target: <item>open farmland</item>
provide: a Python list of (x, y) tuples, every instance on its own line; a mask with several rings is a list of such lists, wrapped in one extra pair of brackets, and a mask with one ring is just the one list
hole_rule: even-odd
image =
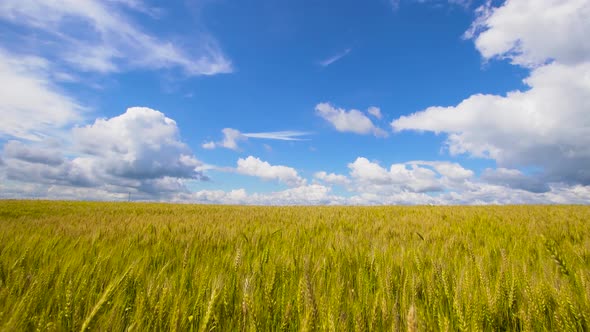
[(0, 201), (0, 330), (111, 330), (115, 331), (176, 330), (220, 331), (255, 330), (322, 330), (339, 331), (403, 330), (589, 330), (590, 322), (590, 207), (572, 206), (436, 207), (266, 207), (28, 201)]

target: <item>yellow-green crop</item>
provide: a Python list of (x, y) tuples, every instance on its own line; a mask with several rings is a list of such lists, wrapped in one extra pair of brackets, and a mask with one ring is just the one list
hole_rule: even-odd
[(445, 331), (538, 330), (582, 331), (590, 329), (590, 207), (574, 206), (440, 207), (260, 207), (28, 201), (0, 201), (0, 330), (80, 331), (86, 329), (112, 331), (176, 330), (180, 331), (303, 330), (355, 331), (408, 330)]

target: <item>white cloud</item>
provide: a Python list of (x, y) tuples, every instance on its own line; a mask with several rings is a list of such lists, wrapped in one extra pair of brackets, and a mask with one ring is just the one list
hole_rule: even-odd
[(444, 187), (439, 178), (438, 174), (434, 171), (428, 168), (422, 167), (416, 164), (392, 164), (389, 170), (382, 167), (378, 164), (370, 161), (364, 157), (360, 157), (348, 165), (351, 177), (354, 182), (355, 191), (361, 192), (387, 194), (406, 191), (411, 192), (435, 192), (442, 191)]
[(41, 140), (45, 137), (54, 134), (60, 129), (69, 126), (75, 122), (81, 120), (85, 108), (74, 99), (63, 92), (51, 82), (51, 71), (50, 64), (42, 58), (8, 53), (0, 48), (0, 110), (0, 136), (32, 140)]
[(336, 62), (341, 59), (347, 55), (351, 52), (351, 49), (349, 48), (335, 55), (325, 59), (319, 62), (319, 65), (323, 67), (326, 67)]
[(387, 169), (378, 164), (360, 156), (353, 162), (347, 165), (350, 171), (349, 176), (319, 172), (315, 174), (316, 179), (329, 184), (336, 184), (345, 186), (347, 190), (355, 195), (345, 201), (349, 204), (441, 204), (452, 203), (456, 196), (445, 198), (445, 192), (450, 191), (461, 197), (463, 192), (476, 191), (481, 187), (487, 185), (475, 177), (474, 172), (464, 168), (456, 163), (441, 161), (411, 161), (404, 163), (393, 164)]
[(222, 131), (224, 137), (222, 141), (217, 142), (211, 141), (203, 143), (202, 147), (206, 149), (213, 149), (219, 147), (235, 150), (239, 149), (238, 142), (245, 141), (249, 138), (274, 140), (289, 141), (300, 141), (305, 139), (299, 138), (310, 133), (298, 131), (284, 131), (268, 132), (246, 133), (242, 133), (238, 130), (231, 128), (224, 128)]
[(336, 108), (328, 103), (320, 103), (315, 106), (316, 114), (330, 123), (338, 132), (350, 132), (358, 134), (372, 134), (376, 136), (385, 136), (388, 134), (380, 128), (376, 127), (368, 116), (358, 110), (353, 109), (348, 111), (340, 108)]
[(350, 174), (353, 178), (366, 182), (379, 185), (383, 184), (385, 185), (390, 184), (392, 180), (391, 176), (387, 170), (376, 163), (371, 162), (367, 159), (363, 157), (358, 157), (354, 162), (349, 164)]
[(471, 6), (473, 0), (448, 0), (448, 3), (454, 5), (463, 6), (461, 7), (467, 8)]
[[(0, 168), (0, 175), (12, 183), (11, 191), (16, 192), (19, 186), (27, 183), (29, 190), (23, 192), (24, 197), (46, 196), (60, 198), (67, 194), (80, 193), (80, 197), (72, 196), (77, 199), (86, 198), (97, 199), (115, 197), (131, 192), (135, 198), (156, 199), (180, 192), (187, 192), (186, 181), (207, 179), (201, 172), (208, 167), (197, 160), (186, 145), (180, 141), (178, 129), (175, 122), (160, 112), (147, 108), (134, 107), (129, 109), (122, 115), (108, 119), (97, 119), (94, 124), (74, 128), (72, 135), (73, 147), (68, 147), (39, 143), (35, 144), (9, 140), (3, 147), (3, 164)], [(67, 158), (60, 151), (69, 148), (73, 157)]]
[(302, 204), (330, 204), (337, 198), (329, 196), (330, 188), (328, 187), (316, 184), (312, 184), (310, 185), (303, 185), (282, 191), (273, 193), (269, 195), (261, 195), (259, 194), (254, 196), (256, 201), (263, 204), (279, 204), (283, 205)]
[(501, 6), (497, 8), (492, 7), (489, 2), (477, 10), (478, 16), (470, 29), (464, 36), (475, 39), (475, 45), (484, 58), (489, 59), (494, 57), (511, 59), (514, 64), (532, 67), (541, 65), (552, 59), (567, 65), (576, 65), (590, 60), (590, 39), (587, 34), (590, 29), (590, 0), (508, 0)]
[(456, 163), (440, 161), (410, 161), (403, 163), (393, 164), (387, 169), (378, 164), (363, 157), (358, 157), (354, 162), (347, 164), (350, 171), (349, 176), (324, 172), (318, 172), (314, 174), (315, 178), (325, 183), (345, 186), (349, 191), (364, 194), (372, 194), (387, 197), (396, 196), (401, 193), (435, 193), (450, 189), (457, 190), (464, 190), (469, 182), (474, 179), (474, 172), (464, 168)]
[(72, 129), (78, 152), (86, 154), (93, 167), (113, 176), (132, 179), (158, 179), (163, 177), (184, 178), (200, 178), (201, 174), (194, 170), (201, 164), (192, 154), (188, 146), (180, 141), (178, 128), (174, 120), (167, 117), (161, 112), (142, 107), (131, 107), (124, 114), (108, 119), (97, 119), (94, 124)]
[(204, 203), (207, 204), (247, 204), (248, 195), (244, 189), (236, 189), (227, 192), (222, 190), (203, 190), (195, 192), (189, 193), (180, 193), (176, 195), (172, 198), (172, 201), (179, 202)]
[(160, 18), (165, 11), (159, 8), (150, 6), (146, 4), (141, 0), (107, 0), (109, 1), (121, 4), (135, 11), (145, 14), (154, 18)]
[(274, 140), (292, 141), (296, 141), (307, 140), (298, 137), (308, 135), (310, 134), (306, 132), (296, 131), (277, 131), (275, 132), (268, 132), (250, 133), (246, 133), (242, 134), (244, 137), (251, 138), (267, 139)]
[(427, 5), (437, 8), (444, 8), (449, 5), (458, 6), (465, 8), (465, 9), (471, 6), (473, 0), (389, 0), (389, 3), (392, 9), (395, 11), (399, 9), (402, 3), (415, 3)]
[[(495, 159), (498, 167), (484, 170), (480, 177), (456, 163), (436, 161), (410, 161), (384, 167), (361, 156), (349, 164), (349, 175), (317, 172), (311, 185), (293, 167), (272, 165), (252, 156), (239, 160), (233, 172), (288, 184), (289, 189), (272, 193), (249, 193), (244, 189), (189, 192), (186, 182), (206, 178), (202, 171), (216, 167), (202, 164), (181, 140), (176, 123), (161, 113), (147, 108), (132, 108), (122, 115), (73, 129), (72, 146), (52, 145), (47, 138), (57, 130), (66, 130), (80, 119), (84, 108), (50, 81), (77, 79), (46, 59), (0, 51), (0, 84), (5, 87), (0, 93), (0, 135), (6, 139), (0, 159), (0, 196), (89, 199), (126, 199), (130, 191), (135, 199), (242, 204), (445, 204), (590, 203), (590, 172), (583, 166), (590, 165), (590, 49), (585, 35), (590, 21), (588, 1), (507, 0), (500, 8), (482, 7), (467, 37), (473, 38), (484, 59), (509, 58), (513, 63), (532, 69), (525, 82), (530, 89), (499, 95), (476, 94), (453, 107), (431, 107), (391, 122), (394, 130), (420, 130), (446, 134), (450, 153)], [(0, 3), (0, 18), (20, 26), (33, 27), (49, 44), (62, 43), (48, 58), (62, 56), (78, 69), (105, 72), (134, 68), (180, 68), (190, 74), (212, 74), (232, 69), (217, 47), (204, 47), (193, 55), (148, 33), (125, 15), (129, 9), (157, 17), (158, 11), (137, 0), (113, 0), (109, 2), (62, 0), (52, 2), (8, 0)], [(370, 118), (381, 119), (375, 107), (364, 111), (338, 109), (326, 103), (316, 105), (316, 112), (339, 131), (379, 135), (383, 133)], [(304, 133), (289, 131), (279, 132), (245, 133), (227, 127), (222, 141), (205, 143), (204, 148), (224, 147), (238, 150), (240, 141), (251, 139), (299, 140)], [(330, 185), (342, 185), (351, 196), (332, 195)], [(86, 42), (73, 37), (72, 30), (78, 36), (92, 37)], [(214, 54), (220, 55), (224, 61), (210, 61)], [(536, 172), (525, 172), (522, 167), (532, 167)], [(205, 38), (204, 46), (215, 41)], [(86, 29), (70, 29), (86, 25)]]
[[(192, 37), (199, 42), (195, 45), (195, 51), (191, 53), (167, 40), (162, 39), (150, 34), (134, 23), (121, 7), (145, 13), (148, 7), (137, 1), (61, 0), (53, 1), (31, 0), (4, 0), (0, 5), (0, 18), (17, 25), (35, 29), (47, 43), (44, 51), (52, 50), (56, 59), (63, 59), (68, 63), (83, 71), (110, 72), (119, 71), (124, 67), (157, 69), (178, 67), (190, 75), (211, 75), (232, 72), (231, 62), (226, 59), (213, 38), (201, 33)], [(49, 47), (52, 43), (59, 46)]]
[(382, 114), (380, 108), (372, 106), (368, 108), (367, 113), (378, 119), (380, 119), (382, 118)]
[[(511, 91), (504, 96), (477, 94), (467, 98), (456, 106), (446, 107), (434, 107), (394, 120), (391, 124), (395, 131), (410, 130), (429, 131), (448, 134), (447, 145), (451, 154), (467, 153), (473, 156), (495, 159), (499, 166), (498, 170), (484, 172), (483, 178), (490, 182), (518, 187), (533, 191), (547, 191), (549, 184), (560, 183), (590, 185), (590, 171), (581, 165), (590, 165), (590, 52), (590, 41), (585, 34), (590, 28), (590, 0), (557, 1), (553, 0), (508, 0), (496, 9), (489, 2), (477, 10), (477, 18), (465, 37), (475, 39), (475, 45), (485, 59), (507, 58), (517, 65), (531, 68), (531, 72), (524, 82), (530, 89), (523, 91)], [(518, 170), (523, 167), (531, 167), (541, 171), (528, 177)]]
[(586, 184), (590, 184), (590, 172), (580, 165), (590, 165), (590, 81), (590, 63), (568, 66), (555, 63), (535, 69), (525, 81), (532, 89), (525, 91), (512, 91), (505, 96), (489, 95), (473, 95), (454, 107), (431, 107), (423, 111), (394, 120), (391, 124), (395, 131), (410, 130), (430, 131), (448, 134), (447, 144), (451, 154), (467, 153), (479, 157), (491, 158), (497, 161), (500, 167), (511, 168), (526, 166), (542, 167), (550, 181), (576, 182)]
[(444, 177), (449, 180), (455, 182), (461, 182), (468, 179), (472, 178), (474, 176), (474, 172), (471, 170), (463, 168), (460, 164), (451, 162), (437, 161), (412, 161), (404, 163), (406, 164), (420, 165), (432, 167), (440, 176)]
[(172, 198), (172, 201), (198, 203), (268, 205), (404, 205), (425, 205), (429, 204), (444, 205), (477, 205), (500, 204), (587, 204), (590, 200), (590, 186), (552, 187), (550, 191), (545, 193), (537, 193), (495, 185), (477, 183), (463, 191), (451, 191), (442, 193), (438, 195), (405, 191), (393, 193), (375, 193), (365, 192), (356, 194), (349, 197), (334, 195), (329, 187), (316, 184), (297, 187), (282, 191), (265, 194), (249, 193), (243, 189), (237, 189), (229, 191), (200, 191), (192, 193), (180, 193)]
[(397, 193), (388, 194), (366, 193), (362, 193), (350, 197), (345, 200), (346, 204), (353, 205), (417, 205), (440, 204), (444, 204), (441, 200), (425, 193), (405, 192), (401, 192)]
[(237, 204), (260, 205), (312, 205), (345, 204), (344, 198), (336, 196), (330, 194), (331, 188), (316, 184), (310, 185), (303, 185), (285, 190), (281, 191), (264, 194), (254, 193), (249, 194), (245, 189), (235, 189), (230, 191), (214, 190), (206, 190), (189, 193), (180, 193), (171, 200), (179, 202), (204, 203), (213, 204)]
[(223, 128), (222, 132), (224, 136), (223, 140), (219, 142), (213, 142), (213, 141), (202, 143), (202, 147), (206, 149), (213, 149), (219, 147), (221, 147), (234, 150), (238, 150), (238, 141), (242, 141), (247, 139), (241, 132), (235, 129), (231, 128)]
[(275, 166), (252, 156), (248, 156), (246, 159), (240, 158), (237, 163), (236, 171), (241, 174), (258, 177), (264, 180), (277, 180), (290, 186), (300, 186), (306, 183), (305, 179), (301, 178), (296, 170), (290, 167), (279, 165)]
[(557, 186), (551, 187), (551, 190), (543, 195), (546, 199), (548, 201), (555, 204), (589, 204), (590, 200), (590, 186), (575, 185), (573, 186)]
[(346, 185), (350, 183), (349, 179), (344, 175), (337, 174), (333, 173), (328, 173), (324, 171), (322, 171), (314, 173), (314, 178), (329, 184), (342, 185)]
[(590, 201), (590, 186), (584, 186), (576, 185), (572, 186), (552, 185), (547, 192), (537, 193), (516, 188), (512, 188), (501, 185), (490, 184), (483, 182), (473, 183), (469, 187), (462, 191), (450, 191), (439, 196), (439, 199), (442, 204), (466, 204), (471, 205), (494, 204), (588, 204)]
[[(524, 204), (562, 204), (566, 203), (583, 204), (590, 202), (590, 186), (555, 184), (548, 185), (524, 174), (517, 170), (497, 169), (487, 169), (480, 178), (476, 178), (474, 172), (456, 163), (437, 161), (411, 161), (404, 163), (391, 165), (389, 170), (360, 156), (354, 162), (349, 164), (350, 176), (338, 175), (338, 182), (343, 183), (353, 195), (349, 197), (333, 197), (335, 204), (370, 205), (397, 204)], [(318, 179), (326, 178), (326, 172), (320, 172)]]
[(0, 198), (23, 198), (46, 199), (88, 200), (101, 200), (106, 201), (127, 200), (129, 196), (128, 192), (114, 192), (104, 189), (92, 187), (81, 187), (54, 185), (48, 185), (43, 183), (21, 182), (16, 183), (11, 181), (0, 184)]
[(209, 141), (210, 142), (206, 142), (201, 145), (203, 147), (201, 148), (208, 149), (215, 149), (217, 145), (215, 142)]
[[(332, 195), (330, 186), (316, 183), (309, 185), (292, 168), (284, 166), (274, 166), (252, 157), (242, 159), (244, 171), (250, 175), (287, 182), (294, 187), (286, 190), (269, 193), (249, 193), (242, 188), (229, 191), (215, 190), (204, 190), (193, 192), (187, 191), (185, 179), (166, 175), (155, 178), (136, 179), (132, 177), (107, 177), (102, 173), (98, 172), (93, 161), (87, 158), (66, 159), (57, 166), (43, 163), (54, 158), (31, 157), (32, 151), (42, 151), (29, 146), (24, 153), (4, 152), (8, 157), (4, 163), (0, 163), (0, 198), (24, 197), (62, 199), (128, 200), (128, 193), (132, 193), (132, 200), (147, 200), (199, 203), (276, 205), (372, 205), (395, 204), (413, 205), (418, 204), (531, 204), (567, 203), (586, 204), (590, 201), (590, 186), (553, 184), (543, 191), (532, 191), (528, 188), (518, 188), (524, 175), (518, 171), (502, 169), (487, 170), (481, 180), (475, 178), (472, 172), (454, 163), (435, 161), (415, 161), (402, 164), (392, 164), (389, 170), (364, 158), (359, 158), (349, 165), (350, 177), (322, 172), (316, 173), (316, 178), (326, 183), (344, 185), (352, 196)], [(499, 174), (497, 183), (488, 183), (483, 177)], [(8, 150), (18, 148), (14, 142)]]

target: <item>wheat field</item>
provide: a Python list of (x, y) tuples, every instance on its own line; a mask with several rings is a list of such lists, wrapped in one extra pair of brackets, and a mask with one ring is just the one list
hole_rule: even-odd
[(590, 206), (418, 207), (265, 207), (35, 201), (0, 201), (0, 331), (150, 331), (479, 331), (537, 331), (542, 330), (587, 331), (590, 327)]

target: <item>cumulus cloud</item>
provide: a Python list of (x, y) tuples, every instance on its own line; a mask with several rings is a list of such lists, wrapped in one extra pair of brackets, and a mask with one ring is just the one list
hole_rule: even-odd
[[(338, 175), (338, 182), (346, 187), (354, 195), (347, 197), (334, 197), (335, 204), (370, 205), (397, 204), (411, 205), (436, 204), (445, 205), (470, 204), (587, 204), (590, 200), (590, 186), (557, 184), (546, 184), (517, 170), (501, 169), (486, 169), (480, 177), (476, 177), (473, 171), (465, 168), (457, 163), (442, 161), (411, 161), (399, 164), (392, 164), (388, 169), (363, 157), (360, 157), (348, 165), (350, 171), (348, 176)], [(328, 174), (320, 171), (316, 179), (329, 179)], [(323, 182), (334, 185), (329, 180)]]
[[(180, 135), (176, 123), (162, 113), (148, 108), (134, 107), (128, 109), (124, 114), (108, 119), (98, 119), (92, 124), (72, 129), (72, 158), (65, 158), (60, 151), (64, 146), (52, 148), (36, 146), (29, 142), (9, 141), (3, 147), (4, 166), (2, 168), (2, 175), (11, 181), (33, 184), (32, 188), (49, 195), (53, 192), (58, 198), (69, 193), (84, 193), (84, 197), (91, 197), (93, 189), (99, 197), (112, 197), (102, 193), (122, 194), (130, 192), (139, 197), (156, 198), (174, 193), (186, 191), (186, 181), (195, 180), (208, 180), (202, 171), (206, 168), (192, 153), (189, 147), (180, 140)], [(74, 190), (70, 188), (88, 188), (83, 190)]]
[[(43, 158), (29, 158), (29, 154), (10, 153), (4, 165), (0, 165), (0, 198), (22, 197), (39, 198), (117, 200), (126, 200), (130, 191), (134, 200), (166, 201), (196, 203), (275, 205), (369, 205), (400, 204), (407, 205), (442, 204), (516, 204), (587, 203), (590, 199), (590, 186), (553, 184), (544, 190), (537, 190), (522, 178), (526, 176), (517, 171), (504, 169), (486, 170), (481, 178), (476, 178), (471, 170), (465, 169), (458, 164), (440, 161), (416, 161), (400, 164), (394, 164), (388, 169), (361, 157), (349, 164), (349, 176), (323, 172), (315, 173), (315, 178), (323, 183), (308, 184), (292, 168), (285, 166), (274, 166), (253, 157), (242, 159), (238, 163), (245, 175), (256, 176), (266, 180), (278, 180), (289, 184), (293, 188), (269, 193), (250, 193), (241, 188), (228, 191), (214, 190), (189, 191), (186, 187), (185, 179), (170, 176), (142, 179), (111, 177), (111, 181), (93, 167), (93, 161), (82, 157), (71, 160), (66, 158), (58, 165), (43, 164)], [(345, 196), (332, 194), (332, 184), (344, 185), (350, 194)]]
[(300, 177), (297, 171), (293, 168), (280, 165), (273, 165), (252, 156), (250, 156), (244, 159), (242, 158), (238, 159), (236, 171), (241, 174), (258, 177), (264, 180), (277, 180), (290, 186), (300, 186), (306, 183), (306, 180)]
[(572, 188), (568, 186), (549, 186), (516, 170), (498, 169), (488, 169), (478, 178), (472, 170), (467, 169), (456, 163), (444, 161), (411, 161), (403, 163), (392, 164), (388, 169), (363, 157), (359, 157), (353, 162), (348, 164), (349, 172), (348, 176), (331, 173), (319, 172), (315, 174), (316, 178), (324, 183), (342, 185), (346, 187), (348, 191), (355, 194), (345, 201), (349, 204), (495, 204), (518, 203), (548, 203), (555, 202), (559, 194), (550, 197), (553, 188), (562, 188), (561, 193), (565, 193), (564, 188)]
[(549, 192), (538, 193), (496, 185), (481, 183), (473, 183), (463, 191), (452, 190), (435, 195), (424, 193), (405, 191), (390, 193), (357, 193), (351, 196), (334, 195), (329, 187), (316, 184), (297, 187), (282, 191), (265, 194), (249, 193), (243, 189), (209, 191), (205, 190), (191, 193), (180, 193), (172, 198), (172, 201), (198, 203), (268, 205), (428, 205), (432, 204), (441, 205), (478, 205), (501, 204), (586, 204), (590, 199), (590, 186), (579, 186), (551, 187)]
[(555, 186), (551, 187), (549, 192), (544, 193), (543, 197), (548, 201), (555, 204), (588, 204), (590, 201), (590, 186), (575, 185), (573, 186)]
[(484, 58), (508, 58), (515, 64), (532, 67), (544, 64), (549, 60), (555, 60), (563, 64), (574, 65), (590, 60), (590, 41), (586, 33), (590, 30), (590, 0), (571, 0), (567, 1), (551, 0), (508, 0), (501, 7), (493, 8), (490, 1), (477, 9), (478, 17), (464, 36), (474, 39), (476, 47)]
[[(249, 193), (246, 189), (189, 191), (187, 182), (208, 179), (202, 172), (212, 167), (200, 162), (182, 141), (176, 123), (162, 113), (148, 108), (130, 108), (122, 115), (73, 128), (71, 138), (57, 146), (47, 142), (55, 129), (67, 130), (81, 119), (85, 108), (51, 82), (74, 79), (55, 68), (55, 63), (39, 57), (0, 51), (0, 82), (4, 88), (0, 93), (0, 134), (5, 140), (0, 159), (0, 198), (25, 197), (91, 199), (126, 199), (131, 191), (134, 199), (233, 204), (359, 204), (459, 204), (590, 203), (590, 172), (583, 165), (590, 165), (590, 53), (585, 32), (590, 21), (588, 0), (555, 1), (545, 0), (508, 0), (496, 9), (489, 5), (478, 8), (477, 19), (465, 36), (472, 39), (485, 60), (500, 58), (531, 70), (525, 82), (529, 89), (498, 95), (477, 94), (452, 107), (432, 107), (394, 120), (391, 124), (394, 131), (415, 130), (447, 134), (446, 146), (451, 154), (464, 154), (496, 160), (497, 168), (484, 170), (480, 176), (456, 163), (441, 161), (412, 161), (383, 166), (362, 156), (348, 164), (348, 175), (316, 171), (312, 185), (292, 167), (271, 164), (251, 156), (239, 160), (232, 172), (287, 184), (290, 189), (269, 193)], [(132, 68), (179, 68), (192, 75), (206, 75), (229, 71), (231, 67), (213, 40), (205, 38), (204, 47), (192, 54), (147, 32), (128, 18), (126, 11), (137, 11), (157, 18), (159, 12), (137, 0), (113, 0), (109, 2), (63, 0), (51, 2), (9, 0), (0, 4), (0, 19), (33, 29), (52, 44), (59, 42), (64, 47), (52, 49), (51, 59), (61, 58), (79, 70), (109, 72)], [(338, 131), (380, 136), (385, 134), (374, 122), (382, 118), (380, 110), (374, 106), (365, 111), (340, 109), (326, 103), (316, 105), (316, 114), (326, 120)], [(239, 149), (239, 144), (249, 139), (299, 140), (305, 133), (292, 131), (247, 133), (226, 127), (222, 141), (205, 143), (202, 147)], [(343, 186), (348, 195), (334, 195), (331, 185)], [(72, 31), (91, 38), (84, 42), (75, 38)], [(86, 27), (77, 31), (71, 27)]]
[(469, 187), (461, 191), (450, 191), (439, 196), (439, 204), (483, 205), (496, 204), (586, 204), (590, 201), (590, 186), (575, 185), (571, 186), (556, 184), (550, 185), (548, 191), (540, 193), (533, 192), (526, 190), (481, 182), (471, 183)]
[(43, 59), (38, 57), (10, 53), (0, 48), (0, 95), (0, 137), (8, 137), (32, 140), (41, 140), (45, 137), (53, 135), (58, 130), (69, 126), (81, 119), (85, 108), (74, 99), (59, 89), (52, 81), (51, 73), (52, 69), (50, 63)]
[(124, 114), (108, 119), (97, 119), (94, 124), (73, 128), (73, 135), (78, 151), (87, 155), (94, 167), (102, 169), (106, 173), (114, 176), (132, 179), (154, 179), (166, 177), (181, 178), (200, 178), (201, 174), (195, 170), (201, 163), (191, 153), (187, 145), (180, 141), (178, 128), (175, 121), (167, 117), (163, 113), (144, 107), (131, 107)]
[[(349, 172), (348, 176), (331, 173), (321, 172), (315, 173), (315, 178), (325, 183), (345, 186), (350, 192), (354, 192), (369, 196), (374, 195), (386, 197), (394, 196), (400, 198), (402, 193), (416, 193), (421, 194), (442, 192), (449, 189), (464, 189), (469, 181), (473, 180), (474, 176), (473, 171), (464, 168), (456, 163), (437, 161), (411, 161), (404, 163), (391, 164), (388, 169), (375, 162), (359, 156), (354, 162), (348, 164)], [(404, 197), (418, 197), (414, 195), (407, 195)], [(371, 198), (373, 202), (377, 198)]]
[(232, 128), (224, 128), (222, 131), (224, 137), (222, 141), (216, 142), (210, 141), (202, 144), (202, 147), (206, 149), (214, 149), (218, 147), (221, 147), (234, 150), (238, 150), (238, 141), (244, 140), (248, 139), (239, 131)]
[(321, 171), (314, 174), (314, 178), (329, 184), (342, 185), (346, 185), (350, 183), (349, 179), (344, 175), (332, 173), (328, 173), (324, 171)]
[(39, 0), (5, 0), (0, 5), (0, 21), (14, 28), (2, 32), (7, 36), (4, 47), (0, 49), (0, 84), (3, 88), (0, 92), (0, 137), (42, 141), (45, 137), (62, 135), (74, 124), (87, 120), (86, 107), (60, 88), (59, 83), (77, 81), (81, 71), (88, 72), (108, 73), (134, 69), (155, 69), (178, 68), (188, 75), (211, 75), (232, 72), (231, 62), (226, 58), (213, 37), (201, 32), (193, 36), (194, 45), (183, 41), (184, 47), (148, 32), (145, 28), (134, 21), (130, 12), (146, 14), (153, 18), (158, 16), (159, 10), (152, 8), (140, 0), (112, 0), (108, 1), (90, 0), (80, 1), (74, 0), (43, 1)]
[(408, 163), (430, 166), (431, 167), (442, 176), (452, 181), (456, 182), (460, 182), (471, 178), (474, 176), (474, 172), (471, 170), (463, 168), (460, 164), (456, 163), (449, 162), (435, 161), (416, 161)]
[(374, 124), (369, 117), (362, 112), (356, 109), (346, 110), (341, 108), (337, 108), (328, 103), (320, 103), (315, 106), (316, 114), (331, 124), (338, 132), (349, 132), (359, 134), (372, 134), (376, 136), (387, 136), (386, 132)]
[[(532, 68), (529, 76), (523, 81), (530, 89), (509, 92), (505, 95), (476, 94), (469, 97), (457, 105), (448, 107), (430, 107), (422, 111), (396, 119), (391, 124), (395, 131), (413, 130), (448, 134), (446, 144), (451, 154), (468, 154), (472, 156), (495, 159), (499, 168), (512, 169), (531, 167), (542, 169), (536, 176), (545, 183), (590, 184), (590, 173), (584, 165), (590, 165), (590, 44), (585, 31), (590, 29), (590, 2), (586, 0), (563, 1), (541, 0), (507, 1), (498, 8), (491, 7), (489, 3), (478, 10), (478, 17), (466, 37), (475, 39), (475, 45), (485, 59), (498, 58), (508, 58), (515, 64)], [(544, 190), (538, 183), (526, 184), (519, 180), (500, 181), (496, 175), (487, 174), (490, 180)]]
[(195, 51), (190, 52), (167, 40), (161, 39), (151, 34), (135, 23), (125, 10), (133, 10), (142, 13), (155, 13), (140, 1), (61, 0), (57, 1), (27, 0), (4, 0), (0, 6), (0, 19), (16, 25), (34, 29), (46, 42), (45, 51), (51, 51), (55, 59), (62, 59), (79, 70), (105, 73), (119, 71), (124, 67), (157, 69), (178, 67), (190, 75), (211, 75), (233, 71), (231, 63), (224, 55), (213, 38), (202, 33), (193, 37), (199, 41), (194, 47)]
[(395, 131), (410, 130), (429, 131), (448, 134), (447, 145), (451, 154), (467, 153), (477, 157), (491, 158), (497, 161), (500, 167), (511, 168), (526, 166), (537, 166), (543, 168), (549, 181), (575, 182), (585, 184), (590, 184), (590, 172), (580, 165), (590, 165), (590, 62), (571, 66), (555, 63), (535, 69), (524, 82), (531, 87), (529, 91), (512, 91), (505, 96), (491, 95), (473, 95), (454, 107), (432, 107), (420, 112), (394, 120), (391, 125)]
[(378, 163), (372, 162), (363, 157), (359, 157), (353, 162), (348, 165), (351, 177), (355, 183), (356, 191), (371, 193), (387, 193), (407, 191), (410, 192), (433, 192), (442, 191), (444, 187), (439, 180), (437, 173), (430, 169), (416, 164), (392, 164), (388, 170), (380, 166)]
[(273, 140), (288, 141), (300, 141), (305, 139), (300, 137), (310, 134), (309, 133), (300, 131), (286, 131), (266, 132), (246, 133), (242, 133), (238, 130), (231, 128), (224, 128), (222, 131), (223, 135), (223, 139), (217, 142), (211, 141), (203, 143), (202, 146), (205, 149), (214, 149), (220, 147), (235, 150), (239, 150), (239, 142), (248, 140), (248, 138)]
[(304, 185), (280, 191), (263, 194), (257, 193), (249, 193), (244, 189), (235, 189), (230, 191), (214, 190), (204, 190), (191, 193), (180, 193), (173, 198), (173, 201), (182, 202), (217, 204), (236, 204), (259, 205), (315, 205), (346, 204), (344, 198), (337, 196), (331, 194), (331, 188), (317, 184), (310, 185)]
[(332, 198), (329, 194), (331, 190), (329, 187), (316, 184), (312, 184), (310, 185), (304, 185), (282, 191), (269, 194), (260, 194), (254, 195), (254, 201), (260, 204), (278, 204), (282, 205), (305, 204), (332, 204), (337, 199), (334, 195)]
[(441, 200), (425, 193), (405, 192), (401, 192), (397, 193), (384, 194), (370, 193), (362, 193), (350, 197), (345, 200), (346, 204), (353, 205), (420, 205), (439, 204), (444, 205)]

